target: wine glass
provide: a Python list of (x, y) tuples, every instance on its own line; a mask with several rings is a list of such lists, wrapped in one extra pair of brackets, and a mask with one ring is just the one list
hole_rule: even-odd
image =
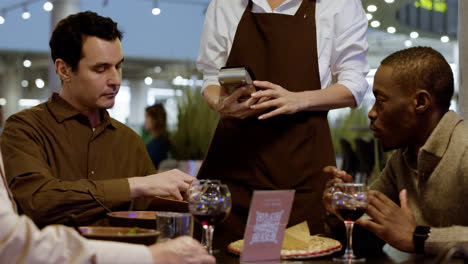
[(355, 263), (360, 262), (364, 262), (365, 258), (358, 258), (354, 255), (352, 247), (352, 234), (355, 221), (363, 215), (368, 205), (368, 189), (366, 185), (361, 183), (341, 183), (333, 186), (332, 193), (331, 204), (338, 217), (344, 221), (346, 227), (347, 241), (346, 249), (344, 255), (333, 259), (336, 262)]
[[(194, 186), (202, 184), (221, 184), (221, 181), (219, 180), (205, 179), (196, 179), (191, 181), (187, 190), (187, 200), (191, 192), (194, 187)], [(206, 241), (205, 232), (202, 232), (202, 234), (200, 242), (202, 246), (206, 249), (207, 249)]]
[(214, 226), (227, 218), (231, 210), (232, 203), (231, 202), (231, 195), (227, 185), (212, 182), (209, 183), (194, 185), (191, 190), (188, 198), (189, 206), (189, 210), (192, 214), (197, 222), (201, 224), (203, 228), (204, 235), (206, 239), (206, 247), (211, 256), (213, 252), (212, 244), (213, 240)]
[(221, 184), (221, 182), (220, 180), (204, 179), (195, 179), (191, 181), (187, 190), (187, 199), (190, 195), (191, 190), (194, 186), (198, 185), (203, 184), (212, 184), (210, 183), (217, 184)]

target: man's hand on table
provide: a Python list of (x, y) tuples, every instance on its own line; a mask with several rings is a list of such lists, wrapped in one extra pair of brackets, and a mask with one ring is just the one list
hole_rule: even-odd
[(403, 189), (399, 195), (401, 207), (396, 204), (384, 194), (377, 191), (369, 191), (369, 205), (366, 212), (373, 220), (366, 220), (362, 218), (356, 221), (356, 223), (372, 232), (390, 245), (400, 250), (410, 252), (414, 252), (413, 233), (416, 227), (416, 223), (408, 202), (406, 189)]
[(323, 169), (324, 173), (328, 175), (329, 179), (326, 184), (326, 185), (322, 198), (322, 202), (324, 206), (329, 213), (336, 214), (331, 206), (331, 193), (333, 185), (340, 183), (351, 183), (353, 182), (353, 178), (343, 170), (340, 170), (333, 166), (328, 166)]
[(183, 200), (182, 193), (186, 192), (188, 188), (191, 181), (195, 178), (190, 175), (183, 172), (177, 169), (167, 171), (147, 176), (141, 177), (136, 177), (128, 178), (130, 189), (132, 199), (133, 198), (142, 197), (163, 196), (172, 196), (179, 200)]
[(155, 264), (163, 263), (166, 264), (178, 264), (182, 263), (193, 264), (213, 264), (217, 262), (214, 257), (209, 255), (205, 249), (201, 246), (199, 242), (190, 237), (185, 236), (174, 239), (167, 242), (155, 244), (149, 247)]

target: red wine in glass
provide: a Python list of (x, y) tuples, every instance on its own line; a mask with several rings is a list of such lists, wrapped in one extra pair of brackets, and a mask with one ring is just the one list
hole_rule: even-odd
[(204, 235), (206, 239), (206, 247), (209, 253), (213, 255), (212, 242), (213, 240), (214, 226), (219, 223), (225, 220), (231, 211), (231, 196), (228, 188), (226, 185), (217, 183), (209, 183), (205, 184), (193, 185), (188, 199), (189, 203), (189, 210), (197, 222), (201, 223), (204, 230)]
[(216, 225), (222, 222), (226, 219), (229, 214), (228, 212), (222, 212), (210, 214), (207, 214), (195, 212), (193, 213), (192, 213), (196, 221), (200, 223), (202, 225)]
[(353, 221), (353, 222), (360, 218), (365, 212), (365, 208), (359, 207), (355, 208), (351, 208), (343, 207), (341, 208), (336, 208), (336, 210), (340, 217), (343, 221)]
[(366, 184), (352, 183), (341, 183), (339, 184), (335, 184), (332, 190), (332, 195), (331, 204), (338, 216), (344, 221), (347, 235), (346, 249), (343, 256), (333, 258), (333, 262), (338, 262), (347, 263), (347, 264), (364, 262), (365, 258), (359, 258), (354, 255), (352, 247), (352, 233), (355, 221), (363, 215), (368, 205), (368, 192)]

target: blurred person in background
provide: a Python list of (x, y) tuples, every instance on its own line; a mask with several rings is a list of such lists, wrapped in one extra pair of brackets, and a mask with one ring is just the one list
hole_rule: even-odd
[(156, 169), (160, 168), (159, 167), (159, 163), (164, 160), (168, 158), (168, 154), (170, 145), (169, 138), (167, 130), (166, 118), (167, 118), (166, 112), (162, 104), (156, 104), (146, 108), (145, 111), (145, 120), (144, 127), (151, 135), (150, 141), (146, 144), (146, 148), (151, 159)]
[[(371, 122), (370, 128), (385, 150), (395, 150), (378, 178), (372, 183), (369, 198), (369, 205), (366, 212), (373, 220), (362, 218), (355, 223), (369, 230), (390, 245), (403, 251), (419, 253), (436, 254), (443, 252), (455, 244), (460, 244), (468, 248), (468, 205), (465, 201), (468, 191), (468, 124), (457, 114), (449, 109), (454, 90), (454, 81), (451, 67), (440, 53), (429, 47), (414, 47), (393, 53), (383, 60), (375, 75), (373, 89), (375, 103), (368, 115)], [(330, 203), (330, 191), (334, 183), (354, 181), (350, 175), (333, 167), (328, 167), (324, 170), (329, 174), (330, 178), (323, 196), (324, 205), (330, 213), (334, 213)]]
[(47, 102), (20, 112), (9, 117), (0, 138), (0, 145), (4, 158), (7, 182), (14, 195), (21, 212), (32, 218), (39, 227), (54, 223), (68, 223), (67, 214), (74, 213), (81, 225), (87, 225), (106, 218), (106, 210), (95, 201), (93, 195), (113, 211), (126, 210), (146, 210), (154, 196), (172, 196), (182, 201), (182, 193), (186, 191), (193, 177), (178, 170), (173, 170), (158, 174), (150, 158), (140, 137), (133, 130), (109, 116), (107, 109), (113, 107), (121, 82), (123, 57), (121, 43), (122, 33), (118, 30), (116, 22), (89, 11), (75, 14), (61, 20), (55, 28), (50, 39), (51, 56), (54, 62), (56, 71), (62, 82), (60, 94), (54, 93)]
[(7, 185), (3, 167), (2, 155), (0, 151), (0, 227), (0, 263), (61, 263), (137, 263), (141, 264), (148, 263), (181, 264), (185, 263), (202, 264), (210, 264), (215, 263), (215, 259), (206, 252), (197, 241), (189, 237), (180, 237), (170, 241), (149, 246), (93, 240), (88, 240), (81, 236), (74, 230), (65, 226), (53, 225), (39, 230), (29, 217), (23, 215), (19, 217), (14, 199)]
[[(224, 237), (217, 240), (226, 243), (242, 238), (253, 191), (257, 189), (266, 190), (291, 189), (296, 190), (289, 226), (307, 220), (311, 233), (322, 233), (324, 224), (322, 220), (325, 210), (321, 205), (321, 198), (327, 178), (321, 169), (326, 165), (336, 163), (327, 117), (328, 110), (343, 107), (356, 107), (360, 105), (368, 86), (365, 77), (368, 71), (366, 31), (368, 22), (360, 0), (315, 1), (305, 0), (232, 0), (228, 1), (212, 0), (207, 10), (196, 67), (204, 74), (203, 95), (207, 104), (222, 116), (197, 177), (219, 179), (228, 184), (232, 194), (233, 207), (228, 220), (218, 226), (215, 235)], [(239, 88), (230, 95), (217, 79), (221, 67), (232, 66), (247, 65), (258, 80), (253, 83), (258, 91), (246, 95), (252, 98), (243, 101), (238, 99), (246, 94), (246, 87)], [(332, 84), (332, 76), (336, 77), (337, 83)]]

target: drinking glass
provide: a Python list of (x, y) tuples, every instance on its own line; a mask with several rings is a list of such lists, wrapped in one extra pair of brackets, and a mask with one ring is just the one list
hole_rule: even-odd
[(331, 204), (338, 217), (343, 220), (346, 227), (347, 238), (346, 249), (344, 255), (333, 259), (336, 262), (355, 263), (360, 262), (364, 262), (365, 258), (358, 258), (354, 255), (352, 245), (352, 234), (355, 221), (363, 215), (368, 205), (368, 189), (366, 185), (361, 183), (342, 183), (334, 185), (332, 189), (332, 195)]
[[(213, 184), (211, 183), (217, 184), (221, 184), (221, 182), (220, 180), (202, 179), (194, 179), (196, 180), (192, 180), (188, 188), (187, 193), (187, 200), (190, 195), (192, 188), (197, 185), (204, 184)], [(200, 242), (202, 246), (206, 249), (207, 249), (206, 241), (205, 232), (202, 232), (202, 234)]]
[(193, 236), (193, 222), (191, 213), (167, 212), (158, 211), (156, 214), (156, 229), (161, 233), (158, 237), (157, 242), (164, 242), (177, 237), (182, 236)]
[(212, 183), (217, 184), (221, 184), (220, 180), (202, 179), (196, 179), (191, 181), (187, 190), (187, 197), (191, 196), (190, 195), (191, 190), (194, 186), (202, 184), (210, 184)]
[(231, 201), (231, 195), (227, 185), (213, 182), (209, 183), (194, 185), (191, 190), (188, 199), (189, 205), (189, 209), (196, 221), (202, 225), (205, 238), (206, 238), (206, 245), (207, 251), (211, 254), (213, 254), (213, 247), (212, 249), (213, 240), (214, 226), (219, 223), (220, 223), (226, 219), (230, 213), (232, 204)]

